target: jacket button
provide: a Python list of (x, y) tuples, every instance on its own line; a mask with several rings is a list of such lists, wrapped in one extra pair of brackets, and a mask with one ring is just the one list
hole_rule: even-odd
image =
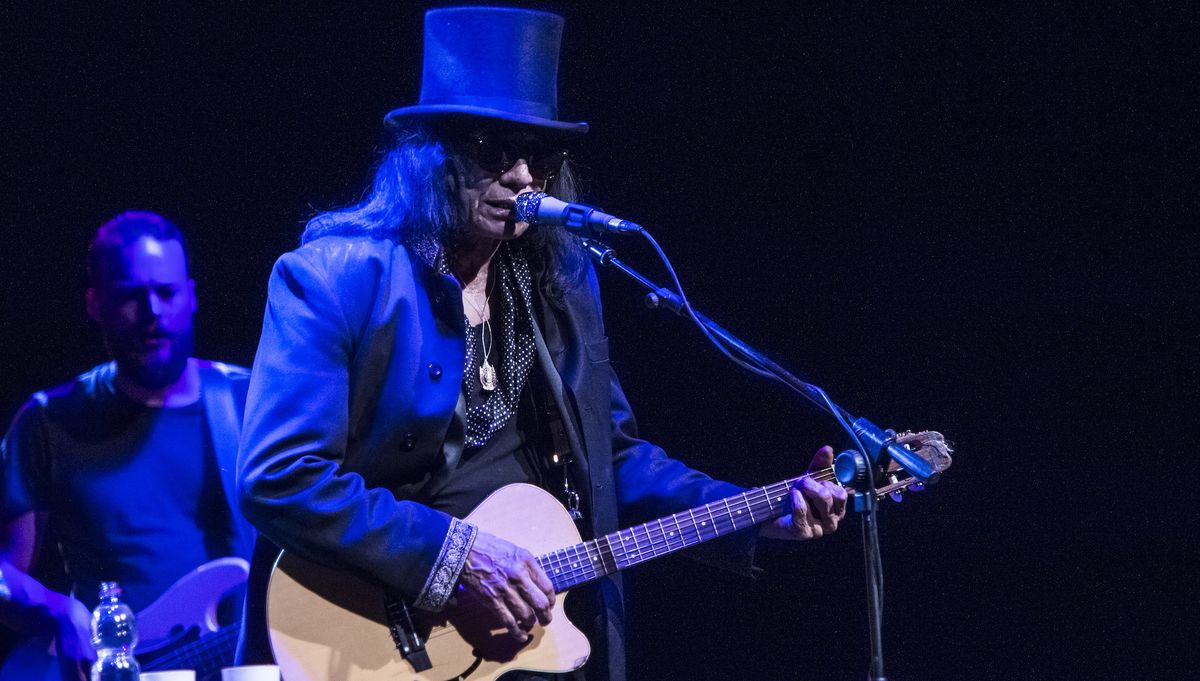
[(411, 451), (415, 448), (416, 440), (413, 434), (410, 433), (405, 435), (401, 445), (402, 451)]
[(428, 366), (428, 372), (431, 379), (436, 380), (440, 379), (443, 373), (442, 367), (436, 363), (430, 363)]

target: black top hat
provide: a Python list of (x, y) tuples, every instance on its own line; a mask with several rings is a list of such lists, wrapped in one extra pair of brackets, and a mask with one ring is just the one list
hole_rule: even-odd
[(425, 17), (424, 63), (421, 94), (418, 105), (392, 110), (385, 118), (385, 125), (400, 129), (408, 121), (421, 118), (477, 117), (533, 126), (552, 133), (581, 134), (587, 131), (588, 123), (557, 121), (557, 75), (563, 19), (557, 15), (533, 10), (493, 7), (453, 7), (429, 10)]

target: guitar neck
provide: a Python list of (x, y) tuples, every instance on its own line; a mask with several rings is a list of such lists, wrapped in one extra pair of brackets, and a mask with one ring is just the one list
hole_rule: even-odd
[(240, 625), (235, 623), (224, 627), (215, 632), (203, 636), (199, 639), (162, 653), (153, 655), (141, 664), (144, 671), (178, 669), (196, 669), (198, 678), (229, 665), (233, 659), (238, 637)]
[[(753, 489), (746, 492), (558, 550), (538, 557), (539, 564), (550, 578), (557, 593), (644, 562), (775, 519), (789, 510), (789, 490), (801, 479), (797, 477)], [(831, 468), (809, 476), (819, 481), (835, 479)]]

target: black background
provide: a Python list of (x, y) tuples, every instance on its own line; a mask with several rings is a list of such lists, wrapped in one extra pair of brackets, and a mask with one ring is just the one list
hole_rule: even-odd
[[(886, 582), (885, 661), (891, 679), (1187, 678), (1196, 661), (1193, 502), (1198, 335), (1195, 330), (1196, 22), (1174, 6), (934, 3), (901, 10), (858, 1), (728, 6), (537, 3), (566, 15), (559, 106), (564, 118), (590, 121), (594, 129), (577, 150), (588, 200), (648, 226), (665, 246), (698, 308), (828, 392), (847, 409), (887, 427), (941, 429), (957, 444), (957, 459), (942, 483), (881, 515)], [(104, 357), (83, 307), (83, 254), (93, 229), (121, 209), (154, 209), (176, 220), (189, 236), (199, 300), (198, 355), (249, 365), (256, 345), (270, 267), (313, 213), (359, 197), (385, 144), (381, 116), (418, 96), (423, 2), (327, 7), (151, 3), (88, 9), (2, 9), (0, 328), (0, 414), (6, 421), (31, 391), (67, 380)], [(631, 572), (630, 674), (634, 679), (861, 678), (867, 667), (866, 617), (858, 518), (818, 543), (761, 546), (763, 577), (753, 583), (672, 557)], [(741, 484), (761, 484), (797, 473), (820, 443), (842, 443), (830, 421), (782, 389), (736, 371), (680, 321), (643, 310), (637, 290), (613, 273), (601, 273), (613, 359), (646, 435), (698, 468)], [(620, 257), (665, 280), (643, 243), (622, 241)]]

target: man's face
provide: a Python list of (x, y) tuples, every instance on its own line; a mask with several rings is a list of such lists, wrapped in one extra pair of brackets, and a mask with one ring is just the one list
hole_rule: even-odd
[(490, 130), (476, 131), (457, 140), (454, 145), (463, 161), (466, 171), (464, 181), (459, 187), (459, 198), (467, 210), (467, 234), (494, 239), (510, 239), (519, 237), (529, 228), (529, 223), (514, 221), (515, 196), (530, 191), (544, 191), (550, 178), (560, 170), (566, 153), (562, 147), (545, 142), (530, 134)]
[(192, 316), (196, 309), (194, 283), (188, 276), (185, 254), (178, 240), (161, 241), (152, 237), (142, 237), (99, 265), (96, 286), (87, 291), (88, 313), (99, 325), (107, 348), (125, 377), (146, 388), (159, 389), (174, 383), (182, 374), (192, 350)]

